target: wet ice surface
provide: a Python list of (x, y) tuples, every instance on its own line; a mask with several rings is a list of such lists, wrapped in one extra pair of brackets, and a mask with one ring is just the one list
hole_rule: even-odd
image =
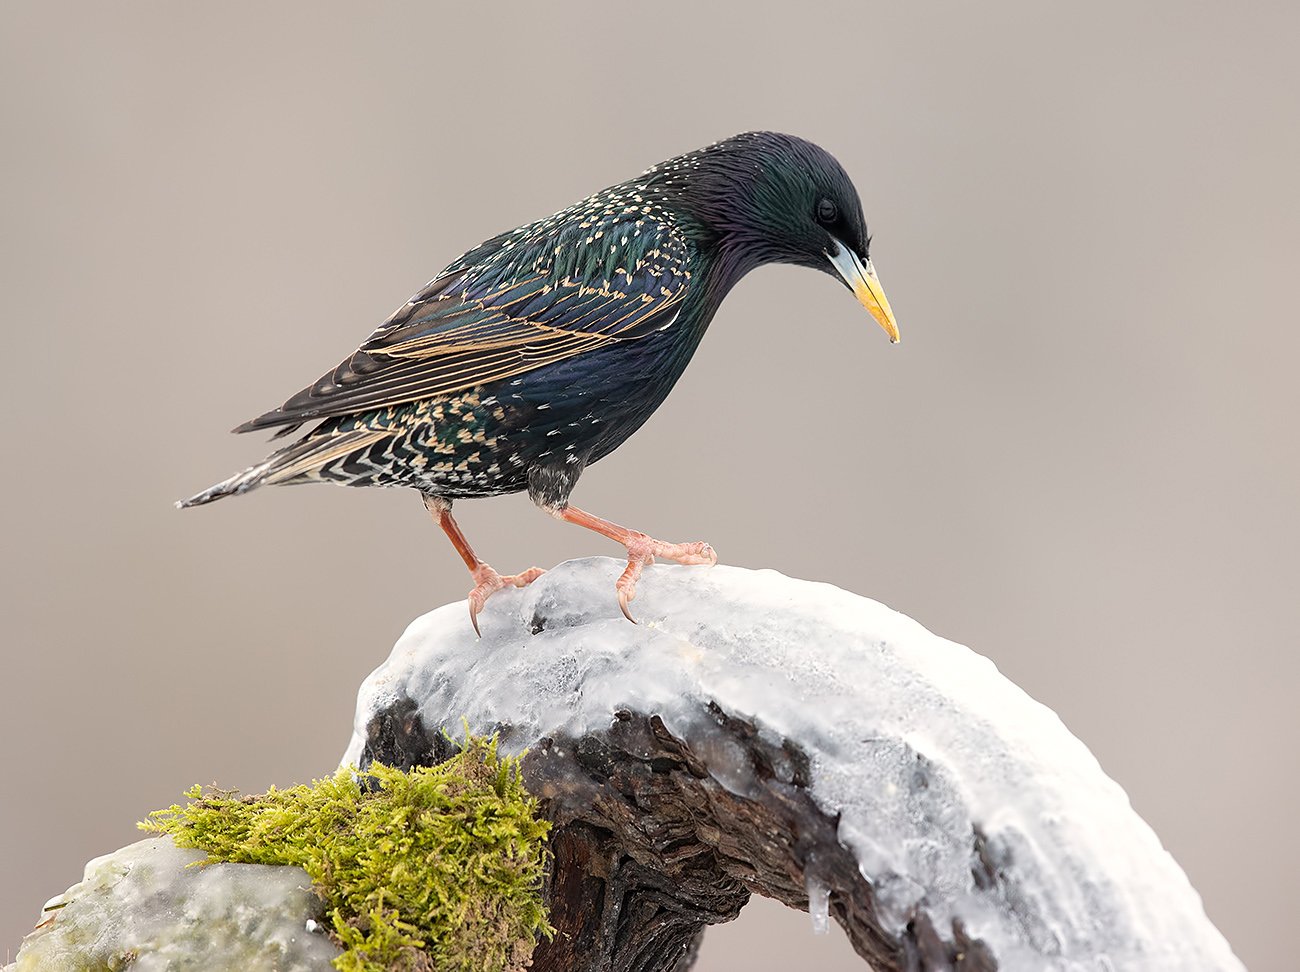
[(15, 972), (84, 972), (89, 969), (130, 969), (135, 972), (193, 969), (226, 972), (330, 972), (332, 959), (341, 953), (323, 934), (308, 931), (308, 922), (321, 916), (319, 901), (307, 890), (311, 883), (301, 868), (238, 864), (186, 867), (207, 857), (202, 851), (177, 849), (168, 837), (138, 842), (86, 864), (84, 880), (47, 904), (41, 920), (54, 919), (26, 938), (11, 969)]
[(810, 875), (807, 880), (806, 884), (808, 896), (808, 910), (814, 934), (827, 934), (829, 930), (829, 888)]
[[(773, 571), (665, 566), (648, 569), (633, 604), (638, 626), (620, 616), (612, 587), (622, 564), (598, 558), (564, 563), (524, 590), (495, 594), (481, 618), (483, 640), (475, 642), (463, 602), (446, 606), (416, 620), (360, 690), (356, 730), (343, 762), (359, 760), (369, 717), (402, 697), (415, 700), (426, 725), (489, 731), (504, 721), (513, 725), (505, 749), (521, 749), (543, 736), (605, 730), (617, 709), (661, 715), (668, 729), (704, 754), (718, 783), (741, 795), (760, 784), (702, 711), (711, 700), (730, 715), (750, 719), (768, 736), (794, 740), (811, 758), (813, 797), (827, 814), (841, 814), (839, 836), (876, 890), (886, 924), (898, 932), (912, 908), (925, 908), (941, 933), (958, 917), (972, 937), (986, 941), (1004, 969), (1241, 969), (1181, 870), (1087, 749), (1052, 713), (1004, 678), (988, 660), (874, 601), (825, 585), (790, 579)], [(809, 886), (814, 926), (821, 920), (823, 890), (812, 880)], [(976, 882), (975, 872), (992, 866), (1000, 880)], [(976, 854), (977, 832), (983, 835), (983, 867)]]

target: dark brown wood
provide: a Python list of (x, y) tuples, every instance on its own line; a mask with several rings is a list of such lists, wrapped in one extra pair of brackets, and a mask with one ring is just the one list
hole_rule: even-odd
[[(837, 822), (811, 799), (808, 760), (794, 740), (774, 744), (760, 737), (754, 726), (711, 706), (691, 734), (710, 743), (699, 753), (669, 731), (658, 717), (620, 711), (608, 730), (575, 739), (554, 737), (528, 741), (524, 778), (554, 824), (551, 841), (553, 860), (544, 890), (557, 936), (538, 945), (533, 962), (534, 972), (686, 972), (706, 926), (733, 920), (754, 892), (806, 911), (809, 877), (830, 890), (829, 912), (844, 928), (855, 950), (876, 970), (990, 972), (998, 967), (989, 951), (960, 927), (935, 928), (922, 912), (904, 928), (893, 933), (880, 925), (872, 891), (851, 853), (837, 842)], [(445, 758), (441, 726), (424, 727), (410, 705), (399, 702), (373, 720), (364, 759), (408, 765)], [(709, 759), (726, 752), (727, 772), (711, 773)], [(737, 762), (749, 769), (734, 781)], [(734, 780), (731, 790), (717, 778)]]

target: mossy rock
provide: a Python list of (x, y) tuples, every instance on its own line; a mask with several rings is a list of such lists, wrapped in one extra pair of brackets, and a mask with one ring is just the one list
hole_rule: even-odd
[[(340, 972), (512, 972), (526, 968), (538, 936), (551, 935), (540, 893), (546, 857), (545, 838), (550, 824), (536, 818), (536, 802), (522, 787), (517, 760), (499, 757), (493, 741), (470, 739), (463, 750), (441, 765), (404, 772), (374, 764), (363, 775), (349, 769), (309, 784), (252, 796), (195, 787), (186, 794), (191, 802), (152, 813), (141, 829), (170, 836), (183, 856), (171, 864), (173, 876), (188, 862), (202, 873), (231, 865), (271, 865), (293, 885), (305, 875), (314, 894), (288, 908), (277, 929), (260, 937), (271, 942), (265, 957), (184, 954), (186, 935), (197, 943), (210, 903), (186, 921), (196, 929), (177, 933), (171, 960), (158, 968), (318, 968), (326, 954)], [(39, 958), (59, 954), (67, 970), (151, 968), (152, 939), (123, 943), (118, 931), (135, 927), (131, 911), (150, 895), (111, 889), (120, 881), (92, 883), (89, 867), (86, 881), (55, 902), (38, 932), (28, 937), (18, 956), (17, 969), (52, 968)], [(305, 965), (274, 952), (287, 937), (329, 947)], [(232, 904), (218, 895), (224, 909), (263, 922), (256, 903), (246, 895)], [(194, 883), (178, 881), (167, 893), (183, 898)]]
[(206, 858), (202, 851), (178, 848), (164, 836), (140, 841), (86, 864), (83, 880), (47, 904), (40, 925), (25, 939), (9, 972), (216, 972), (275, 970), (279, 972), (330, 972), (332, 961), (341, 954), (340, 947), (319, 931), (325, 929), (323, 902), (311, 892), (309, 879), (301, 868), (224, 863), (198, 867)]

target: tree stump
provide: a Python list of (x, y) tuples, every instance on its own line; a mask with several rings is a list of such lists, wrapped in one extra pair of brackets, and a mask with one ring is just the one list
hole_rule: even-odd
[[(971, 941), (957, 921), (946, 941), (921, 913), (898, 934), (888, 933), (877, 919), (873, 893), (851, 854), (836, 841), (837, 821), (819, 809), (809, 793), (808, 758), (789, 740), (778, 747), (762, 740), (752, 723), (730, 717), (714, 704), (706, 712), (718, 728), (718, 740), (748, 761), (760, 785), (743, 796), (726, 789), (709, 771), (707, 758), (670, 733), (659, 717), (618, 710), (608, 731), (570, 739), (542, 738), (524, 760), (525, 781), (555, 826), (551, 839), (553, 859), (544, 893), (557, 934), (534, 953), (533, 969), (544, 972), (687, 972), (705, 926), (733, 920), (754, 892), (807, 911), (811, 888), (824, 894), (828, 912), (840, 922), (857, 952), (877, 970), (995, 970), (998, 964), (980, 942)], [(434, 763), (451, 755), (447, 726), (425, 727), (410, 699), (372, 717), (362, 759), (405, 767)]]
[(483, 639), (474, 639), (463, 604), (448, 605), (417, 620), (362, 687), (346, 763), (408, 766), (437, 761), (451, 752), (451, 737), (497, 733), (506, 752), (526, 751), (523, 780), (552, 822), (552, 861), (544, 892), (558, 934), (537, 946), (533, 967), (541, 972), (679, 972), (689, 969), (706, 926), (734, 919), (753, 892), (840, 923), (858, 954), (876, 970), (1241, 969), (1183, 874), (1116, 785), (1054, 715), (1002, 677), (988, 661), (876, 603), (826, 586), (738, 568), (650, 568), (639, 586), (636, 626), (622, 619), (612, 592), (621, 564), (595, 559), (562, 564), (525, 589), (496, 594), (481, 618)]

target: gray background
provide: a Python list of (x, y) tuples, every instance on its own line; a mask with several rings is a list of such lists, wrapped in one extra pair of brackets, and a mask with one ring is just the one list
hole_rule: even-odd
[[(896, 349), (832, 279), (791, 268), (763, 269), (738, 286), (674, 395), (632, 443), (588, 472), (576, 496), (581, 505), (670, 539), (710, 539), (727, 563), (772, 567), (876, 597), (986, 654), (1088, 743), (1199, 887), (1211, 916), (1254, 970), (1287, 967), (1300, 861), (1296, 836), (1297, 412), (1300, 108), (1296, 5), (1024, 4), (471, 5), (5, 4), (0, 10), (4, 320), (3, 687), (0, 724), (8, 755), (0, 824), (0, 955), (15, 947), (44, 899), (77, 879), (84, 860), (134, 839), (132, 822), (198, 780), (256, 790), (328, 773), (345, 745), (356, 687), (412, 617), (468, 589), (459, 561), (410, 493), (323, 488), (275, 491), (180, 514), (169, 503), (262, 457), (262, 441), (225, 432), (318, 376), (461, 249), (677, 153), (750, 127), (790, 130), (825, 144), (858, 181), (875, 239), (873, 253), (904, 332)], [(701, 970), (855, 966), (840, 937), (812, 940), (806, 916), (757, 903), (736, 925), (713, 932)], [(469, 537), (502, 570), (617, 550), (512, 498), (460, 506)]]

